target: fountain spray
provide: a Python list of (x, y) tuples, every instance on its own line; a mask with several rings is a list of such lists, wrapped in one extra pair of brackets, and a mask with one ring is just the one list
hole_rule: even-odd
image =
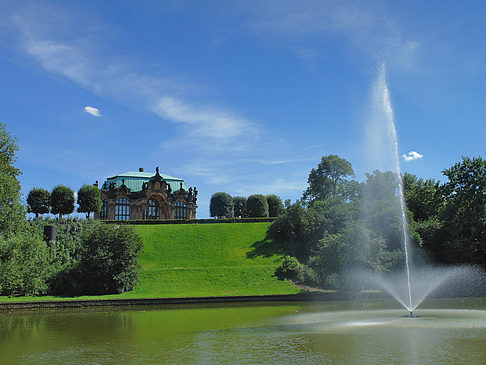
[(412, 288), (410, 274), (409, 242), (408, 234), (406, 206), (404, 194), (404, 190), (403, 181), (400, 169), (400, 165), (398, 149), (398, 140), (394, 120), (394, 116), (387, 84), (386, 79), (385, 64), (383, 63), (380, 70), (379, 85), (382, 99), (381, 101), (384, 113), (392, 135), (394, 146), (395, 171), (398, 179), (399, 187), (399, 196), (402, 220), (403, 242), (403, 246), (405, 255), (406, 275), (408, 294), (408, 303), (402, 303), (410, 313), (410, 317), (413, 317), (413, 312), (414, 308), (412, 298)]

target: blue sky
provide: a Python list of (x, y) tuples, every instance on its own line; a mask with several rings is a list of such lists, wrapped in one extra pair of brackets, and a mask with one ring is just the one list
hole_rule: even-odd
[(198, 187), (198, 218), (208, 217), (209, 196), (218, 191), (247, 196), (254, 193), (277, 194), (283, 199), (298, 199), (306, 187), (307, 175), (323, 155), (336, 154), (352, 162), (358, 180), (377, 166), (364, 155), (366, 125), (370, 106), (370, 91), (381, 64), (386, 62), (387, 78), (396, 120), (400, 155), (415, 151), (424, 157), (401, 162), (401, 169), (425, 178), (443, 179), (441, 171), (466, 156), (483, 156), (485, 143), (486, 19), (486, 6), (479, 1), (273, 1), (0, 1), (0, 119), (19, 140), (17, 167), (24, 173), (20, 178), (24, 197), (32, 187), (52, 188), (62, 183), (77, 191), (81, 185), (141, 167), (153, 172), (158, 165), (162, 172), (185, 179), (188, 186)]

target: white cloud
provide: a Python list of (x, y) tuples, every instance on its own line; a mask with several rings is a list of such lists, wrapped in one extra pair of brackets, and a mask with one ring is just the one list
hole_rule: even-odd
[(159, 116), (170, 121), (178, 123), (183, 123), (191, 127), (190, 134), (193, 136), (202, 136), (225, 139), (249, 134), (253, 128), (250, 122), (229, 112), (205, 107), (200, 107), (188, 104), (178, 99), (171, 97), (162, 97), (154, 104), (153, 111)]
[(98, 109), (94, 107), (89, 106), (85, 106), (84, 111), (96, 117), (100, 117), (101, 115), (99, 109)]
[(402, 156), (405, 162), (408, 162), (414, 160), (419, 159), (423, 157), (423, 155), (415, 151), (411, 151), (407, 154), (403, 154)]

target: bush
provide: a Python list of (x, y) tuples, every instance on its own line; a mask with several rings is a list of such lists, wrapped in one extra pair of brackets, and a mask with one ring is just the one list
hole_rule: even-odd
[(234, 198), (233, 196), (234, 215), (235, 217), (239, 217), (243, 218), (247, 217), (247, 198), (240, 196), (235, 196)]
[(247, 204), (247, 208), (248, 216), (251, 217), (268, 217), (269, 215), (268, 205), (267, 200), (264, 195), (258, 194), (254, 194), (256, 195), (251, 195), (248, 197)]
[(272, 195), (267, 195), (266, 198), (268, 205), (269, 216), (272, 217), (276, 217), (283, 213), (284, 209), (282, 201), (277, 195), (271, 194)]
[(211, 195), (210, 206), (210, 217), (222, 217), (231, 218), (234, 216), (233, 207), (233, 199), (228, 193), (222, 192), (218, 192)]
[(275, 275), (281, 280), (285, 279), (302, 282), (304, 278), (303, 273), (303, 265), (299, 262), (297, 258), (288, 255), (284, 257), (282, 262), (279, 267), (276, 268)]
[(83, 281), (81, 286), (83, 294), (110, 294), (121, 293), (131, 290), (136, 286), (138, 279), (138, 259), (142, 246), (142, 242), (140, 238), (131, 227), (125, 226), (116, 226), (97, 222), (83, 232), (82, 239), (82, 246), (81, 258), (78, 265), (78, 270)]
[(49, 256), (46, 244), (41, 240), (40, 236), (32, 232), (24, 231), (8, 237), (0, 237), (0, 295), (21, 295), (32, 296), (46, 294), (48, 289), (47, 281), (49, 273)]

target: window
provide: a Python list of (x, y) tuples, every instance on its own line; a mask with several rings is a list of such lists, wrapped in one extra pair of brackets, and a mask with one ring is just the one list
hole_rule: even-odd
[(146, 217), (146, 219), (160, 219), (159, 209), (159, 205), (158, 201), (154, 200), (155, 199), (150, 199), (148, 202)]
[(120, 198), (116, 200), (115, 209), (115, 220), (129, 220), (129, 202), (127, 198)]
[(102, 201), (102, 206), (100, 214), (100, 218), (101, 220), (105, 220), (108, 219), (108, 202), (105, 200)]
[(181, 201), (177, 201), (175, 204), (175, 219), (186, 219), (187, 217), (187, 212), (186, 205), (185, 203)]

